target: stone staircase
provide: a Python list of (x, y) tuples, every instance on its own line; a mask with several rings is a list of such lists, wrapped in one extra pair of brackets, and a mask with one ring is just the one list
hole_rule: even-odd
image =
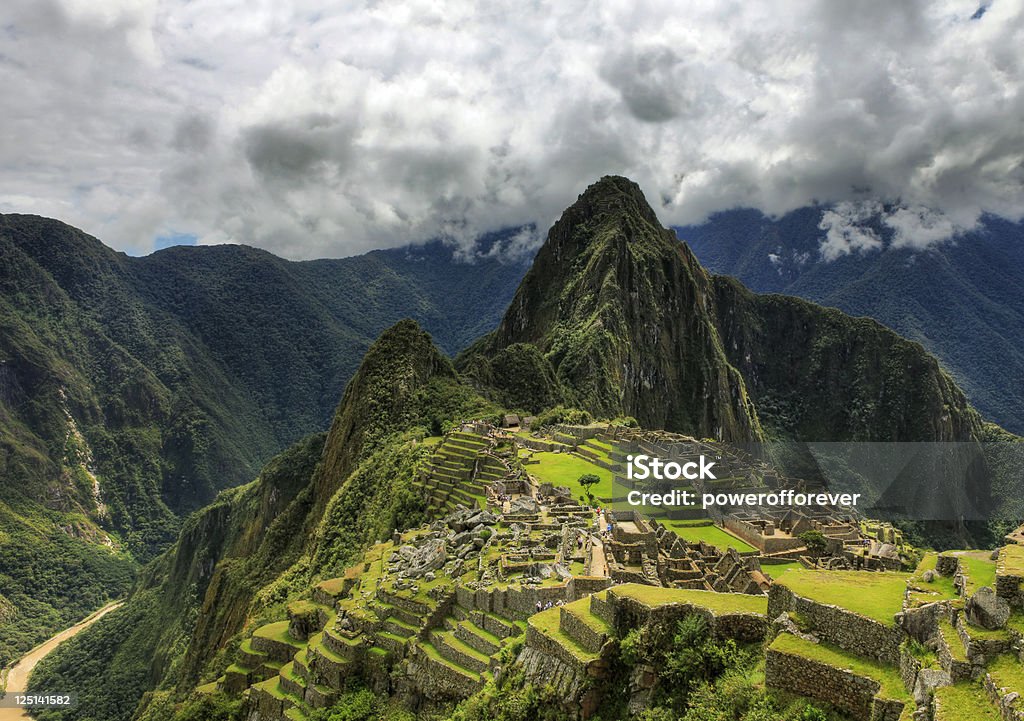
[(427, 497), (429, 510), (434, 517), (442, 516), (459, 506), (486, 508), (486, 488), (492, 481), (501, 479), (508, 473), (508, 469), (500, 459), (490, 453), (493, 443), (489, 437), (467, 431), (453, 431), (439, 444), (429, 459), (422, 482), (422, 488)]

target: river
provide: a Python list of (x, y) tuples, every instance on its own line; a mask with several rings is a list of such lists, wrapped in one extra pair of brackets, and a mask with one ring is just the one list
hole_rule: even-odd
[[(8, 671), (7, 680), (7, 694), (27, 691), (28, 678), (36, 665), (62, 642), (76, 635), (90, 626), (104, 616), (122, 606), (124, 601), (116, 601), (105, 606), (92, 614), (82, 621), (60, 632), (32, 650), (23, 657)], [(21, 721), (32, 719), (25, 710), (15, 708), (0, 708), (0, 721)]]

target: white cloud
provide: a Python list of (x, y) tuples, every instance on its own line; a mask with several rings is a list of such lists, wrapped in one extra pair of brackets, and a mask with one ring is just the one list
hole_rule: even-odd
[(882, 249), (884, 243), (875, 230), (865, 224), (882, 213), (882, 205), (876, 201), (848, 202), (844, 201), (823, 212), (818, 228), (827, 232), (820, 246), (820, 251), (824, 260), (831, 261), (848, 254)]
[(246, 242), (295, 258), (343, 255), (445, 234), (465, 243), (482, 231), (531, 223), (545, 229), (585, 186), (604, 173), (625, 173), (641, 183), (665, 223), (693, 224), (715, 211), (747, 205), (775, 215), (813, 202), (839, 204), (823, 222), (825, 257), (872, 249), (880, 239), (856, 217), (869, 203), (885, 203), (893, 243), (921, 247), (972, 226), (983, 211), (1019, 220), (1024, 214), (1023, 0), (997, 0), (975, 21), (976, 0), (892, 3), (697, 2), (683, 8), (671, 0), (535, 3), (404, 0), (275, 3), (265, 0), (9, 0), (0, 11), (0, 82), (7, 100), (0, 126), (0, 212), (37, 212), (65, 219), (126, 250), (147, 252), (158, 234), (193, 233), (203, 242)]

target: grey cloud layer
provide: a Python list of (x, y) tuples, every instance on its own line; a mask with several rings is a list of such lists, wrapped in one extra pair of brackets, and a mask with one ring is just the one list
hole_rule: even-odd
[(294, 258), (337, 256), (444, 234), (466, 242), (481, 231), (530, 223), (544, 227), (601, 173), (624, 173), (641, 183), (666, 223), (689, 224), (729, 207), (752, 206), (774, 214), (813, 202), (839, 203), (822, 217), (823, 256), (873, 249), (879, 242), (861, 223), (884, 203), (896, 243), (921, 247), (971, 227), (983, 211), (1019, 220), (1024, 214), (1024, 105), (1020, 47), (1024, 47), (1024, 1), (994, 0), (978, 20), (976, 2), (746, 3), (611, 2), (489, 3), (416, 1), (255, 3), (237, 0), (12, 0), (0, 10), (0, 84), (7, 100), (0, 126), (0, 212), (37, 212), (65, 219), (126, 250), (147, 252), (157, 234), (194, 233), (204, 242), (246, 242)]

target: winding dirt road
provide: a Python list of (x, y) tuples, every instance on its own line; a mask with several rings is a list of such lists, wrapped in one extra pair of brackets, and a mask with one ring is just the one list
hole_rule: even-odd
[[(76, 635), (93, 624), (104, 616), (122, 606), (124, 601), (117, 601), (111, 603), (95, 612), (82, 621), (62, 631), (32, 650), (22, 658), (7, 673), (7, 695), (27, 690), (28, 677), (36, 665), (62, 642)], [(21, 721), (32, 719), (25, 710), (15, 708), (0, 708), (0, 721)]]

